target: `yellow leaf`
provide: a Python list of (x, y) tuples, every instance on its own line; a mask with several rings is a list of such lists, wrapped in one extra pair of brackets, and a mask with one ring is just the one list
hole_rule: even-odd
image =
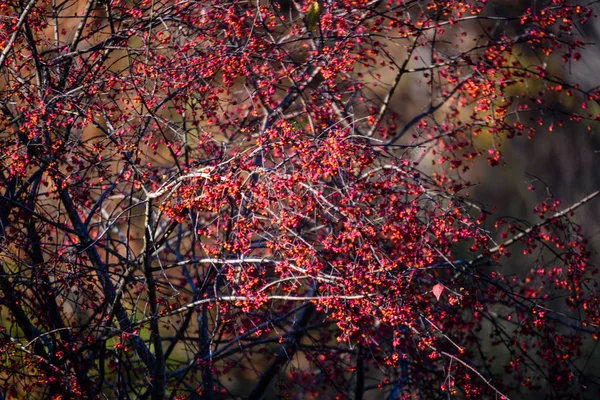
[(320, 7), (318, 1), (314, 1), (309, 5), (307, 18), (308, 26), (308, 30), (312, 30), (316, 25), (319, 21), (320, 13)]

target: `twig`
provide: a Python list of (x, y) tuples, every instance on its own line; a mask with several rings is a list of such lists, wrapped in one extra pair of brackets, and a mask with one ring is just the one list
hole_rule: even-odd
[[(152, 271), (152, 257), (154, 238), (152, 233), (153, 201), (149, 199), (146, 204), (144, 234), (144, 250), (143, 265), (146, 282), (150, 311), (152, 316), (158, 316), (158, 303), (156, 285)], [(164, 399), (166, 386), (166, 369), (165, 360), (158, 320), (156, 317), (150, 321), (151, 335), (156, 363), (151, 369), (152, 375), (150, 379), (152, 399), (157, 400)]]
[(5, 62), (8, 54), (10, 51), (17, 37), (20, 30), (33, 6), (36, 2), (36, 0), (30, 0), (29, 2), (23, 10), (19, 19), (16, 26), (15, 30), (12, 35), (1, 54), (0, 55), (0, 69), (3, 68)]
[(412, 119), (404, 126), (402, 130), (388, 141), (384, 146), (391, 146), (397, 141), (411, 128), (421, 120), (425, 117), (435, 112), (445, 104), (469, 79), (469, 77), (455, 86), (451, 92), (436, 105), (430, 107), (425, 111), (419, 114)]
[(367, 134), (368, 137), (372, 137), (377, 129), (383, 118), (389, 106), (389, 104), (400, 82), (402, 77), (407, 70), (406, 67), (411, 59), (414, 52), (418, 43), (418, 39), (415, 39), (412, 46), (405, 59), (403, 65), (399, 67), (399, 70), (396, 75), (393, 82), (391, 87), (388, 92), (381, 106), (375, 121), (372, 126), (370, 130)]
[(600, 194), (600, 190), (595, 192), (594, 192), (565, 210), (558, 212), (552, 216), (534, 225), (511, 238), (481, 254), (471, 261), (468, 265), (472, 265), (476, 262), (482, 259), (500, 251), (502, 249), (508, 247), (529, 234), (534, 230), (568, 214), (596, 197)]
[[(167, 317), (182, 313), (188, 310), (201, 305), (213, 302), (215, 303), (222, 302), (240, 302), (254, 300), (253, 298), (246, 296), (220, 296), (222, 297), (209, 298), (198, 300), (190, 303), (177, 309), (167, 312), (157, 316), (149, 316), (138, 321), (133, 325), (140, 325), (155, 319)], [(360, 294), (358, 295), (352, 295), (310, 296), (297, 296), (275, 295), (266, 297), (267, 301), (279, 300), (286, 301), (316, 301), (332, 299), (345, 300), (358, 300), (373, 296), (375, 294)]]
[[(248, 397), (249, 400), (257, 400), (262, 399), (265, 392), (275, 376), (287, 362), (291, 360), (298, 348), (299, 342), (304, 334), (304, 330), (314, 311), (314, 307), (309, 306), (303, 310), (299, 319), (293, 324), (292, 333), (281, 346), (275, 359), (263, 374), (258, 382)], [(314, 292), (314, 288), (310, 292)]]
[(442, 351), (439, 353), (459, 363), (471, 371), (483, 380), (488, 387), (495, 391), (498, 395), (502, 396), (502, 399), (509, 400), (508, 396), (498, 390), (495, 386), (491, 384), (491, 380), (486, 379), (482, 374), (473, 367), (467, 363), (453, 355), (446, 352)]

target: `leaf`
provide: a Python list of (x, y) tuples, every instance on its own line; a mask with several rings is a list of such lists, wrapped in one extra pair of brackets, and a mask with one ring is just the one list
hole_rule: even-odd
[(308, 30), (312, 30), (316, 25), (319, 21), (320, 17), (320, 7), (318, 1), (313, 1), (309, 6), (307, 19), (308, 17)]
[(441, 284), (437, 284), (433, 286), (432, 291), (438, 302), (441, 295), (444, 290), (444, 286)]

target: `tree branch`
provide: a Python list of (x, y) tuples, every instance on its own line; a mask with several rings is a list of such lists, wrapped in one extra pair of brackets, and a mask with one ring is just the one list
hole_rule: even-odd
[(292, 359), (298, 348), (299, 342), (304, 334), (304, 328), (308, 323), (314, 311), (314, 307), (310, 305), (302, 311), (302, 313), (300, 317), (293, 326), (292, 333), (281, 346), (275, 359), (263, 374), (258, 382), (248, 397), (248, 400), (261, 400), (272, 380), (281, 370), (286, 363)]

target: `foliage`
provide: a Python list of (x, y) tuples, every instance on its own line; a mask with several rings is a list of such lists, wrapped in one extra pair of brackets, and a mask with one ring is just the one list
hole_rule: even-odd
[[(555, 399), (582, 396), (597, 390), (581, 347), (597, 338), (600, 315), (588, 245), (578, 226), (568, 219), (576, 208), (597, 196), (596, 192), (565, 210), (553, 197), (536, 207), (539, 223), (529, 224), (502, 218), (470, 198), (470, 172), (480, 159), (502, 168), (505, 140), (571, 121), (584, 129), (600, 116), (595, 112), (600, 92), (584, 90), (567, 76), (568, 66), (578, 61), (585, 42), (577, 29), (594, 16), (590, 8), (557, 0), (503, 8), (479, 0), (175, 1), (157, 0), (19, 1), (0, 1), (0, 92), (1, 194), (0, 201), (1, 379), (4, 396), (42, 398), (260, 398), (270, 396), (359, 399), (377, 392), (389, 398), (504, 398), (533, 393)], [(524, 253), (519, 275), (506, 273), (511, 249)], [(416, 95), (401, 97), (410, 86)]]

